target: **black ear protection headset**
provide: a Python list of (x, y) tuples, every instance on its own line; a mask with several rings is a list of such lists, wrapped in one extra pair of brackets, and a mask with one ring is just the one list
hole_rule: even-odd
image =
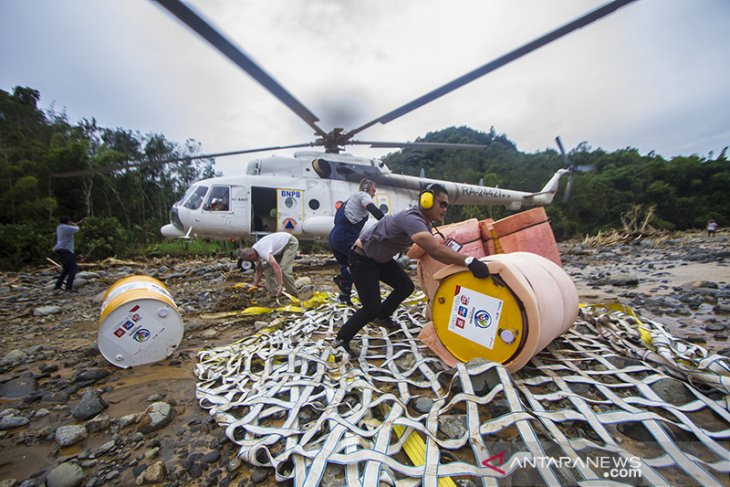
[(359, 190), (362, 191), (367, 192), (371, 189), (373, 182), (373, 181), (366, 179), (362, 179), (360, 182), (359, 186)]
[(436, 196), (436, 190), (444, 193), (446, 192), (445, 187), (439, 184), (435, 183), (430, 183), (424, 187), (421, 191), (419, 195), (419, 205), (424, 209), (428, 209), (432, 208), (435, 202)]

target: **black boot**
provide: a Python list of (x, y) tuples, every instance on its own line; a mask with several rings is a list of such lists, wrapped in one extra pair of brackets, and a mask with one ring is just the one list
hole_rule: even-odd
[(353, 304), (350, 297), (352, 290), (352, 283), (344, 280), (341, 275), (337, 275), (333, 277), (333, 280), (337, 286), (340, 292), (338, 298), (340, 302), (346, 304), (351, 305)]

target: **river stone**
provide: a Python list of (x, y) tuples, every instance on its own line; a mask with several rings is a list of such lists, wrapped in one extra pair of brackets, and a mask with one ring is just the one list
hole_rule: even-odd
[(680, 381), (673, 379), (662, 379), (650, 385), (654, 392), (661, 397), (665, 401), (677, 405), (683, 405), (696, 399), (696, 396)]
[(686, 282), (677, 287), (687, 289), (707, 288), (714, 289), (718, 289), (718, 284), (714, 282), (710, 281), (700, 280), (696, 280), (694, 281)]
[(0, 411), (0, 418), (4, 417), (9, 416), (19, 415), (21, 411), (15, 408), (8, 408)]
[(636, 275), (628, 273), (616, 273), (618, 274), (611, 275), (608, 280), (608, 283), (614, 286), (625, 287), (632, 287), (638, 285), (640, 279)]
[(96, 453), (98, 455), (102, 455), (110, 451), (116, 446), (116, 442), (113, 439), (100, 446)]
[(135, 479), (136, 485), (153, 484), (160, 483), (165, 480), (167, 473), (166, 467), (163, 461), (158, 461), (150, 466)]
[(84, 478), (84, 473), (80, 466), (74, 463), (66, 462), (54, 468), (48, 475), (46, 479), (46, 485), (49, 487), (75, 487), (81, 484)]
[(74, 376), (73, 381), (76, 382), (95, 381), (106, 377), (111, 374), (108, 370), (100, 368), (92, 368), (90, 369), (86, 369), (80, 372)]
[(86, 427), (88, 432), (91, 433), (99, 432), (108, 428), (112, 422), (112, 418), (105, 414), (99, 414), (88, 421), (87, 420)]
[(460, 414), (456, 415), (441, 415), (438, 419), (438, 425), (439, 431), (443, 433), (448, 439), (458, 439), (464, 436), (467, 432), (466, 419), (466, 415)]
[(297, 278), (294, 283), (295, 287), (300, 288), (304, 286), (311, 285), (312, 285), (312, 281), (311, 277), (306, 276), (302, 276), (302, 277)]
[(116, 419), (116, 423), (119, 428), (124, 428), (138, 421), (142, 413), (133, 413), (121, 417)]
[(214, 338), (220, 333), (215, 329), (207, 329), (201, 333), (201, 338), (205, 339), (209, 339)]
[(641, 422), (626, 422), (626, 423), (617, 423), (617, 430), (626, 436), (636, 441), (642, 442), (646, 443), (656, 441), (653, 436)]
[(165, 402), (155, 402), (148, 407), (144, 412), (138, 428), (138, 432), (147, 433), (152, 432), (160, 429), (170, 423), (174, 415), (174, 411), (171, 406), (171, 405)]
[(70, 446), (84, 439), (89, 435), (84, 425), (66, 425), (60, 427), (56, 430), (55, 437), (57, 443), (62, 447)]
[(413, 403), (414, 408), (418, 413), (425, 414), (429, 413), (433, 405), (434, 400), (432, 398), (423, 396), (418, 396)]
[(489, 368), (479, 373), (474, 372), (475, 369), (482, 368), (486, 365), (493, 363), (483, 358), (475, 358), (467, 362), (465, 366), (469, 372), (474, 394), (478, 396), (483, 396), (490, 392), (495, 387), (501, 384), (501, 381), (496, 367)]
[[(258, 467), (254, 467), (251, 472), (251, 479), (254, 484), (262, 483), (268, 477), (270, 473), (270, 469)], [(344, 485), (343, 483), (339, 485)]]
[(73, 417), (78, 420), (85, 420), (95, 416), (108, 407), (108, 403), (102, 398), (99, 392), (93, 389), (88, 389), (83, 395), (83, 397), (74, 409), (72, 413)]
[(19, 349), (15, 349), (5, 354), (1, 362), (3, 364), (15, 364), (20, 363), (24, 361), (28, 358), (28, 354), (24, 351)]
[(30, 423), (28, 419), (22, 416), (8, 415), (10, 416), (3, 416), (0, 420), (0, 431), (3, 431), (26, 425), (26, 424)]
[(31, 377), (17, 377), (5, 383), (0, 386), (0, 398), (5, 399), (15, 399), (24, 397), (37, 390), (37, 382)]
[(33, 316), (40, 317), (60, 313), (63, 308), (57, 305), (49, 305), (45, 306), (41, 306), (33, 309)]

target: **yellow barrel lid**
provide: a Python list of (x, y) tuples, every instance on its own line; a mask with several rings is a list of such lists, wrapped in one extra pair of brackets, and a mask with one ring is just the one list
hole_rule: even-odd
[(453, 274), (442, 280), (432, 302), (432, 316), (435, 330), (443, 344), (457, 359), (466, 362), (474, 358), (484, 358), (495, 362), (504, 363), (510, 360), (519, 350), (524, 342), (528, 326), (523, 304), (499, 276), (493, 275), (485, 279), (477, 279), (468, 271)]

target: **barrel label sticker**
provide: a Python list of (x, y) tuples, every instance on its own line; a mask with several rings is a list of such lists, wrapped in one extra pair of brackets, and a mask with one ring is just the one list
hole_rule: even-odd
[(146, 349), (152, 344), (157, 337), (164, 333), (166, 327), (152, 316), (145, 312), (145, 309), (135, 305), (134, 309), (135, 313), (127, 313), (118, 321), (116, 326), (112, 328), (114, 336), (118, 339), (118, 344), (127, 356), (135, 356), (146, 353)]
[[(125, 342), (130, 341), (133, 343), (141, 343), (145, 341), (149, 338), (149, 331), (145, 329), (147, 337), (144, 332), (140, 334), (140, 330), (145, 326), (148, 326), (149, 319), (145, 319), (143, 315), (143, 311), (138, 304), (132, 310), (137, 312), (133, 314), (131, 312), (121, 317), (118, 323), (115, 327), (116, 331), (113, 333), (119, 338), (124, 337)], [(122, 333), (118, 335), (117, 331), (121, 331)], [(125, 332), (128, 333), (125, 337)]]
[(449, 323), (448, 330), (464, 338), (489, 349), (493, 348), (503, 305), (503, 301), (461, 286), (456, 286)]

